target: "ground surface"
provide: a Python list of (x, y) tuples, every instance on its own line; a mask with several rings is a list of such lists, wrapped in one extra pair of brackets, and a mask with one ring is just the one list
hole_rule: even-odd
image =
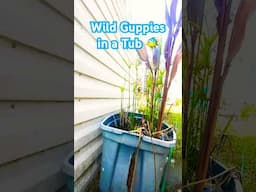
[(243, 190), (246, 192), (254, 192), (256, 189), (256, 157), (255, 159), (256, 153), (256, 136), (246, 136), (242, 137), (234, 136), (229, 136), (231, 143), (232, 144), (226, 144), (223, 149), (218, 156), (218, 159), (226, 165), (226, 166), (231, 167), (235, 166), (239, 168), (241, 170), (242, 176), (242, 180)]

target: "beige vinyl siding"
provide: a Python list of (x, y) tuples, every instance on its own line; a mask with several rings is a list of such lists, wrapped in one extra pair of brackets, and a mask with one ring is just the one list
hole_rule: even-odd
[[(75, 85), (74, 90), (75, 97), (74, 108), (75, 112), (74, 117), (75, 124), (74, 135), (75, 165), (75, 192), (86, 191), (88, 185), (99, 171), (100, 163), (100, 156), (102, 148), (102, 139), (101, 135), (100, 124), (107, 115), (120, 110), (121, 100), (120, 86), (125, 87), (124, 100), (124, 105), (128, 110), (129, 100), (129, 84), (132, 91), (131, 85), (134, 80), (134, 73), (130, 69), (131, 77), (129, 82), (129, 69), (128, 65), (134, 62), (134, 51), (114, 50), (96, 50), (96, 37), (101, 37), (110, 40), (119, 38), (119, 34), (91, 34), (89, 26), (89, 21), (94, 20), (119, 20), (125, 14), (124, 1), (106, 0), (75, 0), (75, 12), (74, 25), (75, 29), (74, 44), (74, 52), (75, 68), (74, 81)], [(132, 99), (132, 93), (130, 92), (130, 99)], [(133, 103), (130, 100), (130, 105)]]
[[(61, 169), (65, 158), (69, 152), (73, 150), (73, 136), (69, 131), (74, 126), (69, 117), (73, 116), (73, 111), (67, 109), (72, 109), (73, 105), (73, 43), (67, 41), (73, 33), (73, 7), (67, 9), (63, 5), (68, 4), (68, 0), (41, 1), (27, 0), (9, 0), (1, 4), (0, 9), (0, 58), (1, 62), (0, 79), (0, 149), (1, 153), (0, 158), (0, 185), (2, 190), (15, 192), (26, 191), (47, 191), (52, 192), (61, 188), (65, 183), (65, 179)], [(64, 82), (62, 78), (57, 78), (63, 76), (70, 79)], [(62, 31), (66, 32), (60, 35)]]

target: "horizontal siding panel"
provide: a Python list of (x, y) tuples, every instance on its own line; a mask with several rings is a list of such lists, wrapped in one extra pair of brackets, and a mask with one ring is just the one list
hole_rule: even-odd
[(71, 2), (70, 0), (42, 0), (45, 2), (49, 4), (55, 8), (64, 15), (68, 18), (71, 20), (69, 21), (73, 21), (74, 17), (74, 10), (73, 6), (70, 6)]
[(74, 191), (77, 192), (84, 192), (89, 190), (87, 189), (90, 182), (94, 179), (97, 174), (98, 169), (99, 171), (100, 165), (100, 158), (98, 159), (94, 162), (92, 166), (90, 166), (82, 176), (75, 182), (75, 186)]
[(98, 50), (96, 47), (96, 40), (87, 32), (83, 29), (75, 21), (75, 29), (74, 42), (85, 50), (92, 55), (102, 62), (106, 64), (111, 68), (118, 74), (120, 74), (120, 76), (125, 76), (125, 75), (128, 71), (128, 70), (121, 67), (105, 50)]
[(105, 19), (109, 21), (118, 20), (117, 18), (113, 19), (112, 14), (113, 16), (113, 11), (110, 11), (108, 7), (108, 2), (107, 2), (104, 0), (98, 0), (97, 3), (99, 6), (99, 7), (104, 14), (104, 17), (107, 18)]
[[(123, 5), (124, 1), (120, 2), (119, 6), (111, 5), (113, 1), (100, 0), (96, 1), (90, 0), (75, 0), (75, 37), (75, 41), (75, 101), (74, 105), (75, 113), (74, 117), (75, 127), (74, 138), (75, 162), (75, 192), (81, 192), (86, 191), (89, 183), (95, 176), (100, 166), (100, 157), (102, 145), (102, 140), (100, 124), (105, 117), (113, 112), (120, 111), (121, 97), (120, 86), (125, 87), (125, 92), (123, 98), (123, 107), (126, 108), (129, 104), (129, 83), (134, 82), (134, 77), (133, 70), (130, 71), (130, 76), (131, 82), (129, 82), (129, 71), (128, 64), (133, 64), (136, 58), (136, 51), (118, 50), (96, 50), (96, 38), (101, 37), (108, 40), (119, 39), (122, 34), (92, 34), (90, 30), (89, 20), (117, 20), (116, 12), (121, 19), (123, 13), (120, 8), (121, 4)], [(130, 89), (130, 98), (132, 101), (132, 83)]]
[(108, 4), (109, 9), (114, 11), (113, 12), (112, 14), (114, 18), (118, 18), (120, 21), (120, 16), (121, 10), (118, 11), (116, 10), (112, 0), (110, 0)]
[[(29, 0), (9, 0), (1, 5), (0, 10), (0, 23), (2, 23), (0, 30), (0, 35), (6, 36), (10, 38), (39, 49), (66, 59), (73, 62), (73, 43), (70, 38), (73, 36), (73, 24), (69, 22), (64, 18), (39, 1)], [(47, 27), (49, 29), (49, 33), (44, 32)], [(33, 34), (30, 32), (33, 31)]]
[(110, 83), (112, 84), (116, 84), (117, 86), (121, 86), (125, 80), (120, 74), (116, 73), (115, 69), (110, 68), (110, 66), (102, 61), (99, 61), (99, 59), (94, 57), (95, 56), (91, 55), (84, 51), (80, 48), (75, 45), (75, 56), (74, 54), (75, 62), (75, 71), (85, 74)]
[[(120, 0), (116, 1), (118, 2), (113, 2), (113, 4), (115, 7), (111, 6), (111, 1), (99, 0), (95, 2), (99, 7), (99, 8), (104, 15), (102, 17), (109, 21), (118, 20), (120, 21), (128, 19), (126, 14), (124, 18), (123, 16), (118, 19), (116, 16), (114, 16), (117, 11), (119, 11), (119, 17), (120, 16), (126, 13), (123, 12), (125, 11), (120, 11), (121, 10), (125, 10), (125, 8), (123, 6), (122, 9), (118, 8), (117, 9), (117, 4), (120, 3)], [(136, 56), (136, 52), (133, 50), (125, 50), (119, 49), (119, 52), (126, 61), (127, 62), (130, 64), (132, 64), (137, 58), (133, 56)], [(118, 32), (119, 33), (113, 34), (107, 34), (113, 39), (120, 39), (120, 37), (126, 37), (124, 36), (131, 37), (129, 36), (131, 35)], [(93, 6), (94, 3), (91, 3), (87, 5), (89, 6)], [(95, 10), (93, 9), (92, 9), (93, 11)], [(99, 20), (101, 19), (96, 19)], [(93, 0), (89, 0), (91, 1)], [(94, 6), (96, 6), (95, 4)], [(114, 50), (113, 52), (115, 52)], [(112, 11), (109, 11), (110, 10)]]
[[(83, 3), (82, 4), (81, 0), (76, 0), (75, 3), (75, 19), (77, 19), (82, 25), (86, 30), (86, 33), (90, 36), (86, 39), (94, 37), (92, 42), (91, 47), (96, 49), (96, 37), (101, 37), (107, 39), (107, 36), (104, 34), (91, 34), (91, 35), (88, 33), (92, 33), (90, 31), (89, 21), (94, 19), (90, 14)], [(119, 49), (119, 51), (114, 50), (109, 50), (105, 51), (107, 52), (114, 57), (126, 72), (127, 74), (128, 72), (128, 68), (126, 64), (124, 63), (128, 62), (130, 64), (131, 64), (136, 61), (137, 57), (136, 56), (136, 52), (133, 50), (125, 50)], [(123, 34), (117, 33), (115, 37), (110, 34), (107, 35), (112, 37), (110, 38), (112, 39), (117, 39), (121, 36), (125, 36), (125, 34)], [(96, 4), (98, 2), (93, 2), (89, 3), (85, 1), (87, 6), (93, 6), (93, 5), (97, 7)], [(105, 3), (100, 1), (99, 2), (100, 7), (103, 11), (103, 7), (105, 6)], [(105, 11), (104, 9), (104, 14), (110, 13), (110, 11)], [(99, 50), (95, 50), (97, 55), (97, 52), (101, 52)], [(120, 54), (121, 54), (123, 58), (120, 58)], [(82, 42), (87, 42), (87, 40), (85, 41), (82, 40)], [(92, 9), (94, 14), (95, 10), (93, 9)], [(107, 19), (111, 21), (113, 19)], [(133, 75), (132, 73), (132, 78), (134, 79)], [(75, 22), (75, 26), (76, 24), (78, 22)], [(90, 47), (88, 43), (88, 47)], [(122, 60), (125, 59), (126, 61)], [(80, 28), (82, 28), (81, 25)], [(124, 76), (126, 75), (121, 75)]]
[(98, 138), (94, 140), (83, 148), (78, 151), (75, 153), (74, 170), (74, 180), (76, 180), (82, 175), (84, 171), (88, 169), (98, 157), (100, 155), (102, 148), (102, 139), (103, 138), (99, 137)]
[(106, 117), (103, 116), (102, 118), (102, 116), (98, 118), (75, 126), (74, 133), (74, 152), (76, 152), (80, 149), (82, 148), (96, 138), (101, 134), (100, 125), (101, 121)]
[(0, 102), (0, 120), (1, 124), (0, 141), (0, 151), (5, 151), (5, 154), (0, 156), (0, 164), (23, 157), (30, 154), (73, 140), (73, 134), (70, 134), (70, 128), (73, 127), (73, 122), (69, 120), (73, 113), (73, 103), (50, 103), (40, 102), (36, 103), (28, 102)]
[[(124, 9), (119, 9), (121, 8), (112, 11), (108, 11), (111, 9), (109, 4), (111, 3), (106, 3), (106, 1), (104, 0), (100, 0), (95, 3), (98, 4), (98, 5), (102, 13), (104, 13), (104, 18), (109, 21), (118, 20), (117, 17), (113, 17), (113, 12), (116, 12), (118, 10), (126, 10), (123, 8)], [(127, 62), (130, 64), (132, 64), (133, 61), (137, 61), (135, 59), (137, 58), (131, 58), (131, 53), (133, 53), (132, 55), (136, 54), (134, 50), (125, 50), (119, 49), (119, 52), (126, 61)], [(121, 39), (119, 38), (125, 36), (129, 36), (128, 34), (118, 33), (116, 33), (115, 36), (115, 38), (117, 39)], [(119, 17), (119, 21), (123, 20), (127, 20), (123, 16), (121, 20)], [(114, 2), (114, 6), (115, 5), (118, 3), (120, 3), (120, 0), (116, 1), (118, 2)], [(114, 38), (114, 36), (111, 36), (113, 34), (108, 34), (113, 38)], [(120, 14), (124, 14), (124, 13), (120, 11)]]
[[(75, 73), (74, 77), (75, 91), (74, 89), (75, 98), (121, 98), (121, 94), (120, 87), (117, 87), (98, 80), (96, 79), (91, 78), (87, 76), (82, 75)], [(124, 98), (128, 98), (128, 91), (125, 91), (124, 94)]]
[(0, 99), (5, 100), (53, 100), (57, 101), (62, 100), (73, 100), (73, 65), (70, 65), (70, 63), (64, 61), (38, 52), (32, 49), (25, 46), (19, 45), (15, 48), (11, 48), (11, 42), (8, 40), (0, 39), (1, 62), (5, 67), (0, 70), (0, 84), (1, 90), (0, 95)]
[(88, 21), (90, 20), (94, 20), (92, 16), (90, 14), (86, 8), (86, 7), (82, 1), (80, 0), (74, 0), (74, 15), (75, 19), (79, 20), (79, 21), (82, 25), (87, 31), (90, 31), (90, 26)]
[[(82, 99), (79, 101), (75, 101), (75, 106), (74, 110), (75, 110), (74, 118), (75, 124), (76, 124), (90, 120), (106, 114), (120, 109), (121, 102), (120, 99)], [(127, 106), (128, 102), (128, 101), (126, 98), (124, 101), (124, 106)]]
[[(54, 192), (60, 187), (64, 185), (65, 180), (60, 178), (58, 180), (59, 183), (54, 183), (51, 181), (49, 181), (49, 178), (54, 177), (59, 173), (61, 173), (62, 165), (63, 167), (63, 162), (66, 157), (73, 149), (73, 142), (50, 150), (39, 153), (3, 166), (0, 166), (0, 185), (2, 190), (6, 189), (5, 191), (17, 192), (24, 191), (30, 191), (38, 185), (40, 185), (46, 189), (45, 191)], [(48, 180), (48, 183), (44, 183), (44, 187), (42, 184), (45, 180)], [(56, 178), (52, 181), (56, 180)]]
[[(105, 20), (113, 21), (110, 19), (110, 20), (105, 17), (104, 16), (101, 9), (101, 5), (97, 4), (97, 2), (93, 0), (80, 0), (83, 1), (85, 6), (87, 6), (88, 9), (91, 16), (92, 15), (92, 13), (95, 18), (94, 20), (93, 17), (90, 19), (86, 20), (86, 21), (88, 24), (90, 20), (102, 21)], [(120, 52), (121, 49), (117, 49), (119, 50), (112, 50), (111, 53), (114, 56), (117, 61), (125, 67), (127, 67), (126, 62), (126, 58)], [(107, 40), (119, 39), (118, 35), (113, 33), (104, 33), (106, 34), (101, 34), (102, 38), (109, 39)], [(112, 8), (108, 10), (109, 13), (113, 13), (115, 10)], [(111, 4), (110, 2), (107, 4)], [(88, 29), (90, 30), (89, 27)], [(115, 18), (117, 18), (116, 16)]]
[[(110, 34), (103, 34), (105, 33), (97, 34), (91, 34), (90, 26), (89, 21), (92, 21), (96, 19), (93, 17), (92, 16), (86, 7), (88, 5), (84, 3), (80, 0), (76, 0), (75, 3), (75, 20), (79, 21), (80, 25), (81, 28), (88, 33), (95, 43), (96, 37), (101, 37), (104, 39), (109, 39)], [(119, 53), (115, 50), (106, 50), (107, 53), (111, 55), (112, 59), (114, 58), (115, 63), (117, 63), (125, 70), (127, 70), (127, 67), (124, 60), (120, 58), (120, 56), (116, 53)], [(96, 48), (96, 43), (95, 44), (94, 42), (93, 47)], [(95, 4), (95, 2), (92, 3)], [(95, 10), (92, 11), (95, 12)], [(82, 28), (81, 26), (82, 24)]]
[(63, 190), (61, 190), (66, 188), (65, 184), (67, 183), (67, 178), (65, 174), (62, 174), (64, 173), (60, 171), (55, 174), (49, 176), (43, 180), (39, 183), (27, 190), (25, 191), (28, 192), (63, 192), (68, 192)]
[[(117, 11), (120, 10), (125, 10), (125, 7), (121, 5), (125, 5), (124, 1), (123, 3), (122, 0), (112, 0), (113, 5), (115, 5)], [(119, 12), (120, 16), (120, 20), (123, 20), (127, 18), (127, 15), (125, 11), (121, 11), (123, 12)]]

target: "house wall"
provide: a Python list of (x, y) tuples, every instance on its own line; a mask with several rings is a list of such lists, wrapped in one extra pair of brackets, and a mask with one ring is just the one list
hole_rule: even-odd
[[(90, 35), (87, 21), (100, 19), (109, 20), (119, 20), (124, 19), (125, 11), (125, 0), (105, 1), (75, 0), (75, 22), (73, 8), (68, 0), (9, 0), (0, 6), (0, 54), (1, 65), (0, 76), (0, 151), (5, 153), (0, 156), (0, 183), (1, 189), (7, 189), (12, 192), (29, 191), (56, 191), (64, 185), (66, 180), (61, 171), (64, 159), (70, 151), (75, 150), (75, 173), (76, 191), (84, 191), (99, 167), (102, 141), (100, 134), (99, 123), (106, 115), (119, 110), (121, 101), (120, 86), (124, 86), (126, 89), (124, 98), (126, 107), (129, 105), (129, 70), (128, 65), (134, 61), (134, 52), (125, 51), (95, 51), (95, 39)], [(74, 33), (73, 24), (75, 28), (74, 45), (69, 37)], [(130, 82), (135, 81), (132, 68)], [(104, 38), (116, 39), (116, 36), (109, 35)], [(74, 127), (74, 138), (69, 127)], [(70, 116), (74, 116), (74, 124), (70, 120)]]
[[(74, 116), (75, 122), (74, 134), (75, 166), (75, 191), (85, 191), (88, 185), (99, 169), (100, 165), (100, 157), (102, 146), (102, 140), (100, 127), (100, 123), (107, 115), (120, 110), (121, 97), (120, 86), (125, 87), (124, 100), (125, 106), (129, 106), (129, 97), (132, 105), (132, 86), (130, 86), (130, 98), (129, 95), (129, 84), (131, 85), (134, 80), (134, 72), (132, 68), (130, 70), (131, 75), (129, 80), (129, 65), (134, 62), (134, 57), (135, 51), (113, 50), (96, 50), (96, 34), (90, 33), (89, 20), (120, 20), (125, 19), (126, 10), (124, 0), (75, 0), (75, 12), (74, 25), (75, 29), (74, 44), (74, 61), (75, 59), (74, 76), (75, 112)], [(101, 34), (102, 39), (118, 39), (121, 34)]]
[(71, 151), (73, 151), (73, 133), (70, 131), (73, 126), (72, 118), (73, 114), (73, 44), (70, 38), (73, 33), (73, 7), (65, 6), (71, 3), (67, 0), (44, 0), (40, 1), (30, 0), (9, 0), (1, 3), (0, 10), (0, 67), (0, 153), (0, 185), (1, 191), (10, 191), (14, 192), (27, 191), (55, 191), (61, 188), (65, 183), (65, 178), (61, 171), (65, 157)]

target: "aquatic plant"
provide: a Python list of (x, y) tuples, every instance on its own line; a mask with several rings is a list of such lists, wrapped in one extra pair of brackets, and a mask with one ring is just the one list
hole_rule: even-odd
[[(166, 24), (168, 28), (168, 35), (167, 39), (165, 43), (164, 53), (165, 59), (165, 66), (164, 83), (163, 87), (161, 91), (161, 101), (158, 112), (157, 123), (157, 127), (156, 131), (159, 132), (161, 131), (165, 108), (169, 90), (172, 82), (175, 76), (182, 57), (182, 51), (181, 42), (176, 41), (179, 33), (181, 31), (182, 21), (182, 16), (181, 9), (178, 13), (178, 0), (173, 0), (171, 3), (170, 8), (166, 7), (166, 13), (165, 11), (166, 19)], [(154, 130), (154, 122), (153, 124), (154, 119), (155, 103), (154, 101), (156, 89), (156, 83), (159, 69), (161, 52), (160, 45), (156, 38), (152, 38), (146, 43), (150, 47), (153, 54), (152, 62), (150, 62), (145, 44), (142, 49), (137, 50), (138, 55), (141, 60), (145, 63), (147, 67), (150, 71), (152, 78), (152, 85), (150, 99), (150, 105), (151, 107), (150, 112), (150, 116), (149, 120), (151, 129)], [(157, 137), (161, 136), (158, 133)], [(178, 47), (175, 50), (175, 46)]]
[[(204, 46), (207, 39), (210, 40), (210, 35), (206, 39), (202, 27), (205, 1), (201, 0), (197, 1), (187, 0), (187, 19), (186, 23), (188, 27), (183, 29), (184, 56), (183, 71), (184, 76), (183, 98), (184, 103), (183, 112), (183, 135), (182, 154), (184, 163), (183, 167), (185, 178), (183, 178), (184, 183), (193, 181), (193, 179), (198, 181), (206, 178), (213, 139), (215, 131), (218, 110), (219, 110), (223, 86), (233, 60), (241, 47), (244, 38), (247, 20), (256, 7), (256, 1), (252, 0), (241, 0), (240, 4), (237, 10), (233, 21), (231, 17), (231, 10), (232, 0), (214, 0), (217, 12), (216, 25), (217, 38), (216, 47), (216, 53), (202, 52)], [(205, 64), (203, 66), (207, 66), (209, 72), (207, 76), (211, 75), (211, 78), (204, 78), (200, 79), (197, 68), (201, 64)], [(202, 191), (206, 182), (201, 182), (195, 185), (195, 191)], [(228, 39), (228, 35), (229, 25), (233, 22), (233, 26), (230, 39)], [(198, 78), (201, 82), (205, 82), (204, 87), (197, 83)], [(199, 128), (195, 129), (194, 122), (199, 122)], [(203, 58), (209, 58), (203, 62), (199, 60)], [(208, 50), (211, 49), (213, 41), (211, 45)], [(199, 153), (195, 151), (199, 148)], [(190, 156), (192, 151), (194, 155)]]

